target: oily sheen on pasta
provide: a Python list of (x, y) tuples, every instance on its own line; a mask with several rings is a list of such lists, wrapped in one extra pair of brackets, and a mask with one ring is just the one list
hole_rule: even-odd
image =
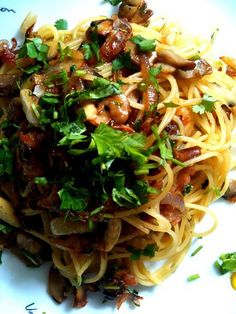
[[(236, 78), (236, 60), (225, 55), (216, 60), (211, 57), (212, 42), (187, 35), (176, 24), (160, 18), (148, 21), (152, 12), (146, 8), (145, 18), (140, 18), (140, 5), (147, 5), (142, 0), (132, 5), (134, 15), (126, 14), (125, 0), (116, 16), (89, 18), (78, 23), (72, 30), (68, 30), (63, 19), (53, 25), (47, 24), (35, 30), (36, 18), (31, 12), (23, 22), (21, 30), (25, 35), (25, 40), (20, 49), (16, 50), (16, 42), (0, 41), (0, 92), (1, 116), (0, 163), (1, 196), (0, 203), (1, 248), (10, 248), (29, 265), (38, 266), (48, 259), (52, 262), (49, 278), (49, 292), (58, 303), (62, 302), (69, 290), (74, 294), (74, 307), (83, 307), (87, 302), (87, 291), (103, 290), (106, 300), (116, 299), (118, 308), (126, 299), (138, 304), (141, 298), (133, 288), (137, 285), (151, 286), (159, 284), (174, 272), (185, 255), (194, 237), (202, 237), (213, 231), (217, 225), (215, 214), (207, 206), (227, 191), (229, 183), (227, 174), (234, 165), (231, 161), (232, 132), (235, 126)], [(212, 223), (209, 229), (199, 233), (195, 232), (195, 226), (206, 215), (211, 215)], [(156, 268), (149, 268), (151, 262)]]

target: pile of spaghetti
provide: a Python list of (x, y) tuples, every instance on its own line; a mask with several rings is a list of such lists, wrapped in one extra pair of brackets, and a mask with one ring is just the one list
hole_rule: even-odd
[[(3, 39), (0, 44), (0, 103), (1, 107), (0, 170), (1, 189), (0, 208), (0, 249), (9, 248), (31, 266), (38, 266), (47, 260), (53, 261), (49, 276), (49, 292), (57, 302), (62, 302), (69, 292), (74, 293), (74, 307), (83, 307), (87, 302), (86, 291), (104, 290), (106, 300), (116, 299), (118, 308), (126, 299), (138, 304), (140, 297), (132, 288), (139, 284), (146, 286), (158, 285), (175, 270), (187, 251), (194, 237), (203, 236), (214, 230), (216, 223), (215, 215), (207, 206), (227, 191), (229, 184), (227, 174), (234, 164), (231, 160), (232, 132), (235, 124), (236, 82), (236, 59), (224, 56), (217, 60), (208, 58), (211, 43), (185, 34), (172, 23), (160, 19), (158, 23), (148, 23), (153, 11), (147, 9), (144, 1), (138, 1), (134, 6), (123, 0), (118, 13), (110, 18), (101, 17), (82, 21), (71, 31), (67, 30), (66, 21), (62, 19), (51, 25), (45, 25), (34, 31), (35, 17), (30, 13), (23, 23), (21, 29), (25, 36), (24, 44), (18, 50), (13, 39), (12, 46)], [(206, 232), (195, 233), (195, 226), (205, 214), (212, 216), (212, 225)], [(156, 264), (156, 270), (150, 270), (147, 264), (161, 262)]]

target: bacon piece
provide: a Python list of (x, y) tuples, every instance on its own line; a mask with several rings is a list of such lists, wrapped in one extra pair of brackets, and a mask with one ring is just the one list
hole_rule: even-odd
[(179, 151), (175, 150), (174, 149), (174, 153), (175, 159), (176, 159), (182, 162), (184, 162), (200, 155), (201, 155), (201, 148), (197, 146), (192, 146), (194, 147), (187, 148)]
[(190, 167), (183, 168), (179, 173), (177, 177), (177, 182), (176, 191), (182, 192), (184, 188), (185, 185), (190, 184), (193, 175), (194, 176), (196, 172), (196, 170), (194, 166), (190, 166)]
[(176, 225), (177, 224), (181, 221), (182, 217), (182, 213), (176, 208), (175, 208), (170, 205), (163, 205), (165, 204), (161, 205), (160, 210), (161, 215), (162, 215), (167, 218), (172, 225)]

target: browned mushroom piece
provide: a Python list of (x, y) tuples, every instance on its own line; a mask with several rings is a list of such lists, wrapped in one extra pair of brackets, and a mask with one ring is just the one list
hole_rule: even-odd
[(153, 11), (147, 8), (147, 3), (143, 0), (124, 0), (120, 6), (119, 9), (118, 16), (121, 18), (127, 18), (129, 22), (145, 25), (149, 23), (149, 18), (153, 15)]
[(125, 47), (126, 46), (126, 42), (132, 37), (132, 29), (130, 25), (127, 20), (128, 19), (123, 19), (115, 18), (113, 25), (113, 29), (111, 30), (107, 36), (105, 41), (101, 47), (100, 50), (100, 54), (101, 58), (107, 62), (109, 62), (113, 60)]
[(177, 68), (177, 69), (192, 70), (194, 69), (196, 65), (194, 61), (190, 60), (187, 59), (179, 55), (172, 50), (170, 49), (162, 49), (164, 50), (160, 50), (157, 55), (157, 60), (159, 61)]
[(103, 20), (99, 20), (91, 22), (90, 27), (87, 29), (86, 34), (87, 39), (92, 40), (93, 34), (95, 31), (97, 35), (104, 36), (108, 35), (111, 30), (112, 30), (113, 26), (113, 20), (111, 19), (101, 19)]
[(4, 97), (13, 96), (17, 94), (18, 90), (17, 83), (20, 79), (20, 75), (18, 74), (0, 74), (0, 97)]
[(232, 180), (229, 182), (229, 186), (226, 192), (223, 197), (228, 200), (232, 202), (236, 202), (236, 180)]
[(48, 284), (48, 291), (49, 293), (57, 303), (61, 304), (66, 297), (66, 289), (68, 285), (68, 280), (60, 274), (60, 273), (56, 268), (52, 266), (49, 271)]
[(195, 60), (195, 65), (194, 69), (190, 70), (184, 70), (178, 69), (176, 72), (176, 76), (180, 79), (189, 79), (200, 78), (204, 76), (212, 73), (212, 68), (210, 64), (205, 60), (204, 59), (200, 59), (196, 61)]

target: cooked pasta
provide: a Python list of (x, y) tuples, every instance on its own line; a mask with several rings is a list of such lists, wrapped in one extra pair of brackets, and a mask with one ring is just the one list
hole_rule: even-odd
[[(75, 298), (74, 306), (81, 307), (87, 303), (86, 290), (103, 289), (107, 299), (117, 298), (118, 307), (127, 299), (137, 303), (141, 297), (127, 288), (140, 284), (146, 286), (157, 285), (174, 272), (185, 255), (194, 237), (201, 237), (213, 232), (218, 223), (213, 210), (208, 209), (209, 204), (226, 193), (229, 185), (228, 173), (236, 162), (231, 162), (232, 132), (235, 126), (236, 80), (236, 60), (225, 56), (215, 60), (211, 55), (211, 42), (194, 38), (180, 29), (178, 25), (161, 18), (147, 23), (152, 11), (147, 9), (145, 18), (141, 21), (137, 11), (134, 16), (124, 15), (125, 0), (116, 16), (90, 18), (80, 22), (71, 30), (63, 29), (62, 20), (54, 25), (47, 24), (34, 31), (35, 17), (31, 12), (23, 22), (21, 30), (25, 35), (25, 41), (19, 51), (2, 40), (0, 48), (0, 100), (2, 111), (1, 121), (0, 160), (1, 189), (0, 208), (1, 224), (9, 231), (0, 239), (4, 247), (10, 247), (30, 264), (39, 265), (49, 258), (53, 264), (49, 276), (49, 291), (58, 303), (62, 301), (66, 287), (73, 286)], [(206, 214), (212, 218), (212, 224), (207, 231), (196, 232), (195, 227)], [(149, 262), (156, 264), (156, 270), (150, 269)], [(53, 282), (60, 277), (60, 284)]]

